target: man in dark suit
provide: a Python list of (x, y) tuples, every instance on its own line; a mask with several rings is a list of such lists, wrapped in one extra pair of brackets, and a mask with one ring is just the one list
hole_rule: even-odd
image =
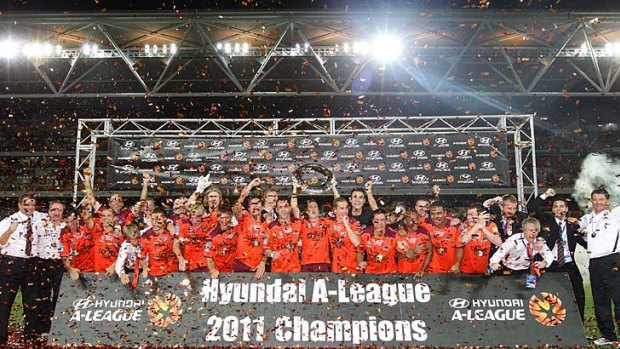
[[(554, 189), (550, 188), (543, 194), (530, 201), (528, 205), (528, 210), (534, 214), (542, 223), (541, 235), (546, 241), (546, 243), (554, 256), (554, 261), (548, 270), (550, 272), (563, 272), (567, 273), (570, 279), (577, 304), (583, 321), (585, 296), (582, 276), (576, 264), (574, 256), (576, 245), (579, 244), (585, 248), (587, 247), (587, 243), (579, 233), (578, 219), (566, 216), (568, 209), (567, 202), (561, 198), (557, 198)], [(552, 214), (543, 212), (542, 208), (544, 201), (553, 197)]]
[(521, 212), (517, 210), (518, 202), (517, 198), (514, 195), (508, 194), (503, 196), (499, 196), (486, 200), (483, 205), (485, 208), (489, 209), (491, 215), (491, 219), (497, 226), (503, 242), (505, 240), (514, 234), (521, 233), (521, 222), (528, 217), (527, 213)]

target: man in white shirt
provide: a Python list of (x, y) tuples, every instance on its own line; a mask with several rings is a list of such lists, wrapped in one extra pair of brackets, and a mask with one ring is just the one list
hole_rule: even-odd
[[(580, 218), (579, 226), (585, 234), (587, 242), (587, 253), (589, 260), (589, 266), (590, 278), (597, 324), (603, 336), (594, 341), (594, 345), (608, 345), (617, 340), (614, 322), (611, 311), (611, 302), (613, 301), (615, 309), (620, 309), (620, 247), (620, 207), (609, 209), (609, 193), (602, 187), (591, 192), (591, 200), (594, 211)], [(616, 316), (618, 316), (618, 310), (616, 310)]]
[(32, 225), (37, 241), (36, 274), (36, 279), (38, 288), (38, 298), (40, 302), (38, 309), (38, 315), (36, 319), (36, 328), (39, 333), (49, 333), (51, 325), (51, 321), (57, 301), (63, 274), (65, 270), (60, 254), (62, 249), (60, 241), (60, 236), (62, 231), (66, 225), (63, 219), (65, 205), (59, 201), (51, 201), (48, 206), (48, 214), (40, 221)]
[(0, 223), (0, 346), (8, 341), (8, 327), (11, 310), (17, 293), (21, 288), (24, 319), (24, 335), (28, 341), (37, 339), (37, 333), (34, 319), (37, 314), (37, 287), (32, 277), (35, 267), (32, 261), (36, 254), (36, 236), (33, 231), (33, 225), (39, 224), (44, 215), (35, 211), (36, 200), (33, 196), (26, 194), (21, 196), (18, 202), (19, 211), (4, 219)]
[[(507, 268), (515, 272), (530, 272), (534, 269), (544, 269), (551, 265), (553, 261), (553, 255), (544, 241), (537, 239), (541, 226), (539, 221), (534, 218), (527, 218), (521, 222), (522, 233), (514, 234), (509, 237), (499, 248), (493, 255), (490, 260), (490, 265), (493, 270), (499, 270), (501, 267), (500, 262)], [(536, 260), (541, 258), (543, 260)]]

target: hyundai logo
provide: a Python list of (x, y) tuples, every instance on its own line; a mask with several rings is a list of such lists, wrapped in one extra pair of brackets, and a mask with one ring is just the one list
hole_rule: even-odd
[(245, 157), (246, 153), (244, 152), (236, 151), (233, 156), (235, 158), (241, 158)]
[(178, 169), (179, 165), (177, 164), (171, 164), (167, 166), (167, 170), (172, 171), (176, 171)]
[(290, 179), (290, 177), (288, 176), (279, 176), (275, 179), (280, 183), (289, 183)]
[(436, 138), (435, 141), (436, 144), (445, 144), (449, 141), (445, 138)]
[(188, 158), (197, 158), (201, 155), (198, 153), (190, 153), (189, 155), (188, 153)]
[(417, 174), (419, 175), (414, 176), (414, 180), (417, 181), (424, 181), (428, 180), (427, 176), (421, 174)]
[(439, 162), (436, 164), (436, 168), (441, 169), (447, 169), (448, 167), (448, 163), (444, 162)]
[(480, 139), (480, 143), (485, 144), (490, 144), (491, 142), (491, 138), (487, 137), (481, 137)]
[(179, 146), (179, 142), (175, 141), (168, 141), (167, 143), (167, 147), (177, 147)]
[(469, 307), (469, 303), (470, 304), (468, 300), (461, 298), (454, 298), (449, 301), (449, 306), (456, 309), (461, 309)]
[(210, 143), (212, 147), (217, 147), (222, 146), (223, 142), (224, 141), (216, 140), (215, 140)]
[(290, 157), (290, 153), (286, 151), (281, 151), (278, 153), (278, 157), (281, 158), (286, 158)]
[(134, 166), (128, 164), (126, 165), (125, 165), (121, 168), (125, 171), (134, 171)]
[(146, 153), (142, 156), (146, 159), (153, 159), (157, 158), (156, 154), (154, 153)]
[(323, 154), (324, 157), (326, 157), (330, 158), (335, 156), (335, 152), (333, 151), (324, 151)]
[(372, 175), (368, 177), (372, 182), (376, 183), (380, 182), (382, 178), (380, 177), (382, 176), (376, 175)]
[(241, 183), (245, 182), (245, 178), (242, 176), (237, 176), (233, 178), (233, 181), (236, 183)]
[(486, 162), (482, 162), (480, 166), (485, 169), (490, 169), (494, 167), (494, 164), (492, 162), (488, 162), (488, 161)]
[(357, 165), (354, 163), (350, 163), (348, 164), (347, 165), (347, 170), (350, 171), (357, 169)]
[(310, 139), (302, 139), (300, 142), (301, 145), (310, 145), (312, 144), (312, 140)]
[(465, 157), (470, 155), (470, 151), (465, 149), (461, 149), (463, 150), (459, 150), (458, 153), (459, 156)]
[(372, 150), (368, 152), (368, 157), (378, 157), (380, 154), (381, 153), (377, 150)]
[(345, 143), (348, 145), (356, 145), (358, 143), (357, 139), (351, 138), (350, 138), (345, 141)]
[(401, 142), (403, 142), (401, 138), (392, 138), (390, 141), (390, 143), (394, 145), (399, 145), (403, 143)]
[(267, 143), (267, 141), (265, 140), (257, 140), (255, 143), (256, 146), (265, 146)]
[(222, 170), (222, 165), (218, 164), (212, 164), (210, 167), (211, 170), (214, 171), (218, 171)]
[(260, 164), (256, 165), (255, 169), (258, 171), (263, 171), (267, 170), (267, 165), (265, 164)]
[(135, 142), (131, 141), (126, 141), (124, 146), (127, 147), (129, 147), (130, 148), (135, 146)]
[(416, 150), (411, 154), (416, 157), (421, 157), (425, 156), (425, 151), (421, 150)]
[(469, 180), (471, 179), (471, 175), (469, 174), (461, 174), (460, 177), (461, 180)]
[(199, 177), (190, 177), (189, 180), (190, 183), (197, 183), (199, 181)]
[(391, 166), (392, 169), (401, 169), (405, 166), (403, 164), (399, 162), (394, 162), (396, 163), (392, 163)]

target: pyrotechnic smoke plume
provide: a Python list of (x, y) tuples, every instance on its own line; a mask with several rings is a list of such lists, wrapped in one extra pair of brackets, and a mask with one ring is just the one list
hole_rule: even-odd
[(589, 200), (591, 192), (600, 186), (603, 186), (610, 193), (611, 209), (620, 203), (620, 161), (612, 159), (604, 154), (591, 153), (587, 155), (581, 166), (581, 171), (578, 178), (575, 183), (574, 191), (572, 195), (583, 210), (587, 211), (591, 210), (591, 204)]

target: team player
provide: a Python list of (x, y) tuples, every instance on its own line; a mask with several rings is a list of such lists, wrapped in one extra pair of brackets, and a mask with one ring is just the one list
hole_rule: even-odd
[[(66, 226), (61, 233), (60, 239), (62, 247), (61, 256), (66, 269), (73, 280), (77, 280), (80, 273), (89, 272), (94, 272), (94, 239), (89, 228), (86, 224), (80, 224), (79, 216), (77, 212), (71, 212), (66, 219)], [(83, 208), (79, 213), (82, 217), (84, 222), (92, 221), (89, 208)]]
[(339, 197), (334, 200), (333, 208), (335, 216), (335, 220), (329, 220), (327, 226), (327, 233), (329, 237), (332, 256), (332, 272), (337, 273), (349, 273), (354, 274), (362, 272), (358, 263), (357, 253), (358, 247), (361, 243), (359, 224), (354, 220), (349, 217), (349, 209), (348, 202), (345, 198)]
[(489, 262), (492, 246), (501, 247), (502, 240), (497, 227), (495, 223), (491, 222), (489, 213), (485, 211), (484, 206), (479, 203), (472, 203), (467, 210), (467, 219), (461, 227), (461, 232), (460, 241), (463, 246), (463, 257), (460, 268), (461, 273), (474, 274), (482, 274), (488, 272)]
[(265, 254), (272, 259), (271, 266), (271, 272), (301, 272), (301, 264), (299, 254), (299, 246), (301, 225), (301, 221), (296, 219), (291, 219), (291, 207), (288, 200), (284, 199), (278, 199), (275, 208), (277, 215), (277, 219), (270, 223), (268, 227), (268, 246), (265, 250)]
[(397, 271), (400, 273), (415, 273), (417, 279), (421, 279), (429, 263), (432, 256), (432, 246), (428, 235), (424, 232), (419, 230), (420, 215), (415, 211), (410, 210), (405, 212), (403, 219), (400, 224), (396, 237), (397, 245)]
[(152, 227), (143, 234), (140, 242), (141, 248), (139, 259), (141, 260), (143, 269), (142, 273), (145, 278), (149, 275), (157, 277), (166, 275), (179, 270), (179, 255), (175, 255), (173, 248), (176, 238), (167, 228), (168, 223), (164, 211), (158, 208), (153, 211), (152, 218)]
[(396, 239), (390, 236), (386, 236), (387, 219), (385, 210), (380, 209), (373, 211), (372, 221), (374, 228), (373, 234), (366, 233), (361, 236), (361, 243), (359, 251), (365, 253), (367, 261), (363, 261), (363, 254), (358, 252), (358, 260), (361, 269), (370, 274), (385, 274), (396, 273), (397, 269), (396, 260)]
[(197, 272), (208, 271), (206, 257), (204, 254), (205, 244), (212, 238), (211, 234), (217, 223), (217, 213), (214, 212), (203, 219), (205, 211), (203, 206), (199, 204), (195, 204), (190, 207), (188, 223), (184, 224), (182, 223), (178, 225), (178, 238), (175, 242), (174, 248), (176, 256), (179, 256), (179, 270), (183, 271), (187, 270)]
[(218, 217), (218, 224), (211, 232), (212, 239), (206, 242), (205, 249), (205, 255), (208, 269), (212, 278), (218, 278), (221, 272), (229, 273), (233, 271), (234, 259), (236, 253), (238, 234), (238, 228), (232, 226), (232, 212), (230, 208), (226, 207), (221, 207)]
[(464, 249), (460, 245), (460, 231), (458, 226), (454, 226), (448, 225), (447, 214), (444, 204), (439, 201), (431, 203), (430, 210), (431, 225), (428, 226), (429, 235), (433, 249), (433, 253), (426, 270), (429, 273), (455, 273), (459, 272)]
[(123, 241), (121, 227), (115, 223), (115, 215), (113, 209), (106, 208), (101, 211), (101, 219), (94, 223), (90, 233), (94, 239), (94, 272), (104, 272), (109, 275), (114, 274), (114, 267), (120, 247)]
[(137, 266), (138, 256), (140, 252), (140, 247), (139, 243), (140, 237), (140, 232), (138, 226), (131, 224), (123, 226), (123, 233), (125, 240), (122, 244), (119, 251), (118, 257), (115, 264), (115, 271), (120, 279), (121, 283), (125, 285), (129, 283), (130, 279), (127, 273), (132, 272), (138, 273)]
[(259, 178), (255, 178), (241, 191), (240, 196), (234, 208), (235, 215), (239, 224), (238, 238), (234, 266), (234, 272), (255, 272), (255, 277), (260, 278), (265, 272), (267, 258), (264, 254), (264, 250), (267, 243), (268, 234), (267, 236), (265, 221), (262, 214), (262, 201), (260, 196), (253, 195), (248, 200), (248, 210), (244, 209), (242, 204), (249, 195), (253, 188), (260, 186), (261, 182)]
[(301, 230), (300, 235), (302, 244), (301, 253), (301, 272), (329, 272), (331, 269), (329, 251), (329, 238), (327, 234), (327, 223), (320, 215), (319, 206), (316, 200), (310, 199), (306, 203), (306, 216), (301, 223)]

